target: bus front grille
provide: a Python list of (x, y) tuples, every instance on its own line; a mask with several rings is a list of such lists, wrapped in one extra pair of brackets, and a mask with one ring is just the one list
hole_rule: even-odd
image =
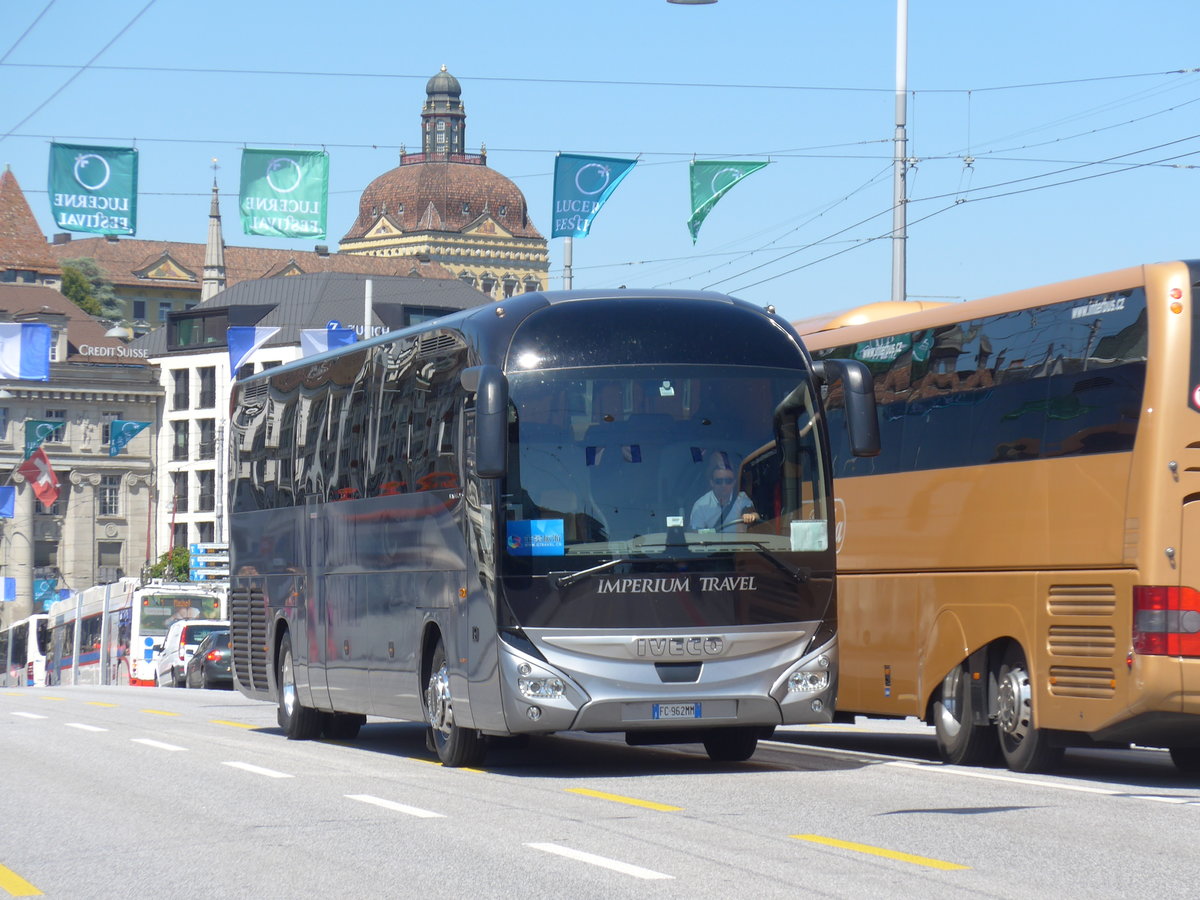
[(238, 587), (231, 591), (229, 605), (232, 636), (231, 643), (233, 668), (238, 681), (249, 690), (265, 693), (269, 691), (267, 672), (267, 606), (262, 589), (258, 587)]

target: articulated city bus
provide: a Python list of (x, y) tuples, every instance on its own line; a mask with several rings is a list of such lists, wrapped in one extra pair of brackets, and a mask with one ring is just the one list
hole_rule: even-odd
[(848, 407), (856, 452), (876, 452), (875, 419), (864, 365), (831, 361), (815, 367), (791, 327), (775, 314), (719, 294), (618, 291), (526, 294), (266, 371), (235, 384), (230, 444), (230, 611), (235, 684), (246, 695), (279, 703), (279, 723), (290, 738), (355, 737), (367, 714), (427, 722), (429, 745), (448, 766), (480, 761), (489, 737), (564, 731), (623, 732), (631, 744), (700, 742), (715, 760), (745, 759), (761, 735), (780, 723), (829, 722), (836, 685), (837, 623), (827, 444), (818, 383), (835, 370), (857, 386)]
[(49, 666), (52, 684), (105, 684), (152, 686), (156, 683), (155, 663), (168, 629), (177, 619), (224, 620), (226, 611), (227, 588), (221, 583), (173, 583), (154, 580), (143, 584), (138, 578), (123, 578), (115, 583), (95, 586), (52, 604), (49, 613), (52, 652)]
[(1200, 771), (1200, 312), (1195, 305), (1200, 263), (1170, 261), (960, 304), (945, 304), (914, 312), (905, 304), (877, 304), (822, 323), (799, 326), (815, 359), (847, 356), (872, 368), (883, 451), (873, 459), (858, 459), (839, 444), (837, 386), (828, 397), (839, 522), (841, 674), (837, 702), (840, 715), (918, 716), (932, 723), (945, 761), (980, 765), (1001, 757), (1015, 771), (1037, 771), (1056, 766), (1066, 745), (1139, 745), (1167, 747), (1179, 769)]
[(33, 615), (13, 623), (0, 630), (0, 660), (5, 664), (0, 679), (1, 686), (30, 686), (45, 684), (47, 655), (49, 651), (49, 634), (48, 617), (45, 613)]

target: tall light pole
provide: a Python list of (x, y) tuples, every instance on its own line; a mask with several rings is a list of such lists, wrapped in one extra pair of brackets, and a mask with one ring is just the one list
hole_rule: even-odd
[(891, 300), (902, 302), (906, 300), (906, 175), (907, 157), (906, 142), (907, 70), (907, 12), (908, 0), (897, 0), (895, 126), (893, 170), (894, 194), (892, 248), (892, 277)]

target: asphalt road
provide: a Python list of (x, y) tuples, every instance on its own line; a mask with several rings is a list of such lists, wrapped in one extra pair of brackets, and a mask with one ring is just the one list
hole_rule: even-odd
[(1196, 833), (1200, 833), (1200, 785), (1176, 774), (1164, 752), (1071, 751), (1063, 774), (1034, 776), (940, 765), (929, 729), (912, 721), (782, 729), (746, 764), (712, 764), (699, 746), (628, 748), (619, 736), (567, 735), (495, 746), (482, 769), (444, 769), (426, 749), (421, 725), (371, 719), (354, 742), (288, 742), (276, 726), (274, 708), (230, 692), (140, 688), (64, 687), (0, 689), (0, 815), (0, 896), (102, 897), (606, 897), (1056, 897), (1195, 896)]

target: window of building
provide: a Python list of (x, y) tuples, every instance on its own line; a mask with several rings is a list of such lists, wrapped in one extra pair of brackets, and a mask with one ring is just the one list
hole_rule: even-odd
[(102, 435), (102, 444), (107, 445), (111, 444), (111, 426), (113, 421), (122, 418), (122, 412), (109, 410), (100, 412)]
[(189, 422), (185, 420), (183, 421), (176, 421), (172, 423), (174, 438), (174, 443), (172, 459), (177, 461), (189, 459), (188, 450)]
[(59, 333), (55, 330), (52, 335), (49, 347), (49, 362), (56, 362), (60, 361), (59, 350)]
[(215, 508), (215, 472), (211, 470), (202, 470), (197, 472), (198, 488), (198, 495), (197, 512), (212, 512)]
[(506, 298), (510, 298), (514, 295), (518, 283), (516, 278), (511, 276), (506, 276), (503, 281), (503, 296)]
[(145, 300), (134, 300), (132, 303), (132, 313), (134, 319), (145, 320), (146, 317), (147, 305)]
[(199, 439), (198, 458), (203, 459), (210, 460), (215, 458), (215, 419), (198, 419), (199, 433)]
[(9, 409), (6, 407), (0, 407), (0, 443), (7, 442), (7, 437), (9, 417)]
[(52, 421), (61, 422), (61, 426), (55, 429), (45, 443), (67, 443), (67, 426), (66, 422), (67, 414), (67, 410), (63, 409), (47, 409), (45, 418)]
[(188, 540), (188, 525), (185, 523), (177, 523), (173, 526), (172, 533), (172, 546), (177, 547), (187, 547), (189, 543)]
[(497, 209), (498, 216), (502, 218), (507, 216), (507, 204), (500, 204)]
[(171, 474), (173, 493), (173, 512), (178, 513), (187, 512), (189, 508), (188, 503), (189, 496), (188, 491), (188, 472), (175, 472)]
[(179, 369), (172, 372), (173, 381), (172, 409), (179, 410), (189, 408), (190, 383), (189, 379), (190, 373), (188, 369)]
[(201, 367), (197, 369), (200, 392), (198, 408), (206, 409), (215, 407), (216, 397), (216, 372), (215, 367)]
[[(97, 543), (98, 582), (102, 584), (113, 583), (123, 576), (124, 572), (121, 567), (122, 543), (118, 541), (102, 541)], [(98, 627), (100, 621), (98, 616), (96, 619), (83, 621), (95, 621)], [(100, 635), (96, 634), (94, 639), (99, 640)]]
[(166, 322), (173, 309), (173, 304), (168, 301), (160, 301), (158, 305), (159, 321), (162, 322)]
[(469, 201), (464, 201), (462, 204), (462, 214), (470, 214), (470, 205)]
[(121, 475), (103, 475), (99, 486), (98, 515), (103, 516), (121, 516), (121, 511)]
[(201, 542), (214, 542), (215, 538), (215, 524), (211, 521), (197, 522), (196, 524), (198, 539)]

